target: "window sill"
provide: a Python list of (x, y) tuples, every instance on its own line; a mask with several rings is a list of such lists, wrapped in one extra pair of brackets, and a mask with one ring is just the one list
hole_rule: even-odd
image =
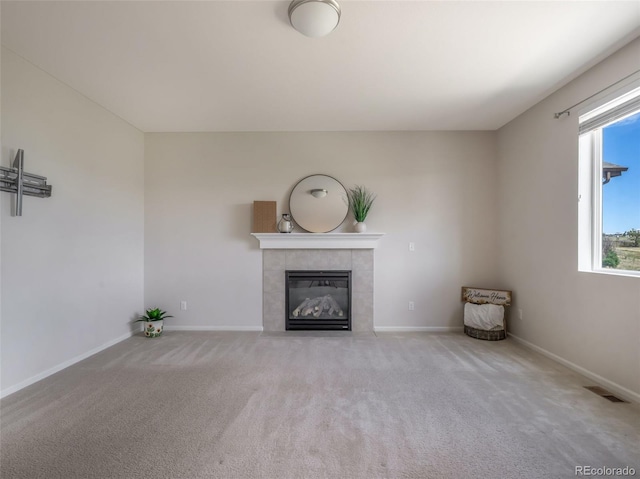
[(593, 273), (602, 275), (617, 276), (633, 278), (640, 278), (640, 271), (620, 270), (607, 269), (591, 270), (582, 269), (578, 272), (587, 273)]

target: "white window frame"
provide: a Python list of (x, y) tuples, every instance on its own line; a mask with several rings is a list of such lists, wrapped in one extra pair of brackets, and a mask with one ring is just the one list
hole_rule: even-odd
[[(602, 267), (602, 192), (603, 188), (602, 179), (602, 129), (610, 124), (621, 120), (620, 117), (580, 134), (578, 143), (579, 155), (578, 169), (579, 173), (578, 182), (578, 271), (640, 278), (640, 271), (611, 269)], [(640, 97), (640, 79), (582, 109), (579, 113), (578, 125), (586, 125), (588, 121), (600, 116), (635, 97)], [(627, 116), (637, 113), (636, 109)]]

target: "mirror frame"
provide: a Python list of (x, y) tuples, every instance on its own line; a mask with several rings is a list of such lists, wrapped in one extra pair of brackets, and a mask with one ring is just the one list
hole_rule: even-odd
[[(327, 233), (333, 231), (342, 225), (348, 216), (349, 210), (348, 203), (343, 200), (349, 199), (348, 198), (346, 189), (340, 181), (331, 176), (323, 174), (314, 174), (305, 177), (298, 181), (292, 190), (289, 196), (289, 211), (293, 219), (298, 226), (304, 230), (311, 233)], [(340, 220), (334, 220), (337, 224), (329, 229), (320, 231), (318, 228), (313, 228), (306, 219), (302, 219), (303, 223), (301, 223), (294, 213), (295, 208), (293, 201), (296, 199), (294, 195), (307, 194), (311, 195), (311, 191), (300, 192), (300, 188), (303, 183), (304, 182), (316, 177), (321, 177), (336, 183), (342, 190), (340, 196), (341, 201), (344, 205), (344, 215), (342, 215), (342, 211), (340, 211)]]

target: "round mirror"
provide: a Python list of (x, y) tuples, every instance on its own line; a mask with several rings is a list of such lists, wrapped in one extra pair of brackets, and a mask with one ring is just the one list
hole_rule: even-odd
[(311, 175), (301, 180), (292, 190), (289, 201), (290, 212), (295, 222), (302, 228), (309, 232), (316, 233), (324, 233), (336, 229), (346, 218), (348, 211), (348, 202), (346, 189), (338, 180), (326, 175)]

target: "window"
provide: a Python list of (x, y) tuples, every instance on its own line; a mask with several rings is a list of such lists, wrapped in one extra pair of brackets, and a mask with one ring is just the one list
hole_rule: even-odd
[(640, 276), (640, 86), (602, 105), (579, 116), (579, 270), (589, 271)]

